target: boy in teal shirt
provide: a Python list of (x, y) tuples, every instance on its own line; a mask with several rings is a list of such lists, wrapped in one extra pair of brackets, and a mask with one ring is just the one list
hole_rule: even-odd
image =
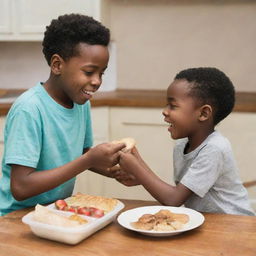
[(125, 145), (119, 144), (104, 143), (91, 148), (93, 143), (90, 110), (90, 98), (100, 87), (104, 71), (107, 67), (109, 57), (108, 46), (110, 38), (110, 31), (91, 17), (75, 14), (61, 16), (51, 22), (46, 30), (43, 42), (43, 52), (51, 70), (49, 79), (44, 83), (39, 83), (19, 97), (13, 105), (8, 114), (6, 122), (4, 140), (5, 145), (2, 165), (3, 175), (0, 181), (0, 215), (19, 209), (32, 206), (36, 204), (46, 204), (71, 195), (74, 187), (75, 176), (87, 169), (101, 174), (114, 177), (115, 172), (110, 174), (106, 171), (118, 162), (119, 152)]

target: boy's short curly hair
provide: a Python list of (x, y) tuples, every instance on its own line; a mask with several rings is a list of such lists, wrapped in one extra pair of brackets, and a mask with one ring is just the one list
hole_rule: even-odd
[(185, 79), (191, 83), (191, 87), (190, 96), (197, 98), (201, 104), (208, 104), (212, 106), (213, 110), (213, 117), (214, 125), (218, 124), (222, 120), (226, 117), (232, 112), (235, 102), (235, 90), (233, 84), (229, 78), (221, 71), (216, 68), (210, 67), (202, 67), (198, 68), (192, 68), (184, 70), (178, 73), (175, 77), (175, 79)]
[(58, 54), (65, 60), (69, 59), (70, 57), (78, 55), (76, 47), (79, 43), (86, 43), (90, 45), (99, 45), (108, 46), (110, 39), (110, 33), (109, 29), (104, 26), (99, 22), (95, 20), (91, 17), (79, 14), (66, 14), (52, 20), (50, 25), (46, 27), (46, 30), (44, 34), (44, 38), (42, 43), (43, 47), (43, 52), (48, 64), (50, 65), (50, 61), (53, 54)]

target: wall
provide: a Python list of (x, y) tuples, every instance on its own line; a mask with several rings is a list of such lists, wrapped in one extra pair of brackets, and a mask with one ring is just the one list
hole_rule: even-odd
[(0, 78), (1, 76), (0, 88), (29, 88), (35, 85), (39, 81), (46, 81), (49, 75), (49, 68), (43, 56), (41, 47), (41, 43), (37, 42), (0, 42)]
[[(118, 88), (123, 89), (166, 89), (171, 80), (178, 71), (185, 68), (195, 66), (215, 66), (226, 72), (232, 79), (238, 91), (256, 91), (255, 81), (256, 77), (255, 69), (256, 63), (256, 2), (247, 0), (241, 1), (227, 0), (223, 1), (209, 0), (182, 0), (178, 1), (170, 0), (102, 0), (102, 22), (111, 29), (112, 38), (117, 44), (117, 85), (115, 81), (116, 66), (114, 61), (114, 71), (107, 70), (104, 83), (101, 89), (106, 90)], [(1, 81), (0, 88), (28, 88), (33, 86), (38, 80), (43, 81), (47, 79), (49, 70), (41, 52), (41, 42), (0, 42), (0, 75)], [(109, 80), (107, 72), (115, 75)], [(115, 58), (115, 51), (110, 55)]]
[(105, 0), (105, 22), (110, 28), (112, 32), (112, 38), (117, 42), (117, 59), (118, 73), (117, 78), (118, 88), (133, 89), (166, 89), (171, 80), (178, 71), (187, 67), (206, 66), (214, 66), (223, 70), (233, 81), (238, 91), (256, 91), (256, 74), (255, 70), (256, 62), (256, 1), (241, 1), (228, 0), (224, 1), (208, 0), (184, 0), (180, 1), (168, 0)]
[[(43, 82), (48, 79), (50, 70), (48, 65), (43, 56), (41, 42), (0, 42), (0, 79), (0, 88), (6, 88), (11, 89), (15, 88), (24, 89), (33, 87), (38, 81)], [(100, 89), (102, 91), (116, 90), (116, 47), (114, 42), (111, 42), (109, 47), (110, 51), (110, 58), (108, 68), (105, 72), (102, 85)]]

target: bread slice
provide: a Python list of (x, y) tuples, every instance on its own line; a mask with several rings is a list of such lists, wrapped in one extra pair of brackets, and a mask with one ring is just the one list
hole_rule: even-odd
[(80, 220), (72, 218), (62, 215), (58, 214), (39, 204), (37, 204), (33, 215), (33, 219), (39, 222), (47, 224), (52, 225), (63, 227), (77, 227), (81, 225), (82, 224), (84, 224), (88, 221), (81, 222)]
[(100, 209), (104, 211), (104, 213), (107, 213), (113, 210), (117, 204), (118, 202), (118, 200), (116, 199), (103, 197), (101, 196), (95, 196), (86, 194), (76, 193), (78, 194), (74, 195), (69, 198), (65, 199), (65, 200), (69, 207), (94, 207), (98, 209)]

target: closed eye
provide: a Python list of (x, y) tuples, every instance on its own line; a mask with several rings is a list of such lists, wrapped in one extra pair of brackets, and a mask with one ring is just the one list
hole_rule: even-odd
[(167, 103), (167, 106), (168, 108), (173, 110), (174, 109), (178, 108), (179, 107), (175, 104), (171, 103)]
[(87, 71), (83, 71), (86, 76), (90, 76), (93, 75), (94, 72), (90, 71), (91, 72)]

